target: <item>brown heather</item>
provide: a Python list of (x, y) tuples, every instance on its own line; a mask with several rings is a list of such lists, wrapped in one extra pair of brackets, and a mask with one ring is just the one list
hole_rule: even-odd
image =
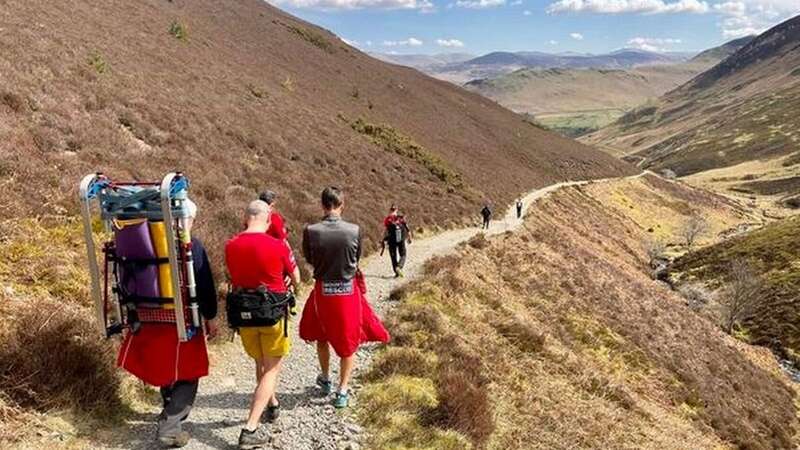
[[(364, 410), (391, 403), (372, 386), (417, 386), (430, 396), (391, 410), (387, 418), (374, 413), (361, 416), (374, 435), (371, 448), (452, 448), (529, 449), (609, 448), (620, 449), (788, 449), (797, 447), (797, 415), (795, 390), (766, 349), (748, 346), (723, 333), (715, 323), (691, 310), (680, 296), (649, 277), (645, 245), (652, 223), (638, 222), (646, 209), (655, 214), (662, 208), (684, 208), (678, 217), (688, 217), (702, 210), (716, 226), (741, 214), (726, 201), (707, 193), (646, 178), (565, 189), (539, 202), (521, 230), (489, 239), (487, 246), (463, 246), (458, 254), (431, 262), (425, 279), (406, 288), (389, 322), (395, 341), (378, 359), (361, 399)], [(424, 371), (410, 372), (404, 367), (413, 361), (429, 361)], [(451, 413), (449, 420), (437, 420), (443, 408)], [(649, 198), (649, 203), (629, 204), (630, 199)], [(693, 198), (691, 205), (681, 206), (683, 200)]]

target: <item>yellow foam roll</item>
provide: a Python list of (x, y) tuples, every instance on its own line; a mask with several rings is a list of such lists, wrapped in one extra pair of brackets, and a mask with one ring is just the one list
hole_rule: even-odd
[[(166, 235), (165, 224), (162, 220), (157, 222), (149, 222), (149, 229), (155, 252), (158, 258), (168, 258), (168, 247)], [(174, 292), (172, 284), (171, 271), (169, 263), (159, 264), (159, 284), (160, 296), (166, 298), (174, 298)], [(172, 309), (175, 305), (164, 305), (164, 309)]]

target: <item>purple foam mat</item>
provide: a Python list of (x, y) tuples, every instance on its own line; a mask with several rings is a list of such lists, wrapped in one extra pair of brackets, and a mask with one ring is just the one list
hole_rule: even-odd
[[(139, 259), (151, 259), (157, 257), (152, 244), (147, 221), (138, 224), (126, 226), (115, 231), (115, 237), (117, 256)], [(120, 280), (124, 282), (124, 288), (131, 294), (147, 297), (159, 297), (158, 265), (142, 265), (128, 273), (121, 265), (120, 269)]]

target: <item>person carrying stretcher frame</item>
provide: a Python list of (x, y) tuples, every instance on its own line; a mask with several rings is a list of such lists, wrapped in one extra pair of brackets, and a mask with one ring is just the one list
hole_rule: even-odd
[[(174, 323), (148, 321), (144, 316), (136, 332), (128, 331), (122, 344), (118, 358), (118, 365), (146, 383), (160, 387), (163, 408), (158, 417), (157, 439), (163, 445), (170, 447), (181, 447), (187, 445), (190, 439), (189, 433), (182, 429), (182, 422), (188, 418), (196, 397), (200, 378), (208, 375), (209, 365), (205, 337), (212, 339), (217, 335), (217, 292), (208, 256), (200, 240), (192, 236), (191, 241), (192, 256), (196, 287), (196, 300), (205, 323), (206, 335), (200, 329), (200, 334), (185, 342), (179, 342)], [(185, 222), (186, 232), (190, 231), (197, 214), (197, 206), (186, 198), (185, 203), (189, 216)], [(149, 227), (154, 240), (158, 236), (159, 224), (151, 222)]]

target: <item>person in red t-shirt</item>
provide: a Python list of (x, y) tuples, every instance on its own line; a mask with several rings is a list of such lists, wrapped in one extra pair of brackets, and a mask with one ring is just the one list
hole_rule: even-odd
[[(246, 230), (229, 240), (225, 248), (225, 258), (232, 286), (236, 288), (255, 289), (262, 286), (275, 293), (286, 293), (291, 286), (296, 286), (299, 282), (299, 271), (288, 246), (284, 242), (266, 234), (270, 223), (271, 209), (268, 204), (260, 200), (254, 200), (248, 207), (245, 213)], [(273, 326), (259, 327), (243, 327), (239, 331), (245, 351), (256, 361), (256, 374), (257, 384), (248, 420), (240, 435), (239, 442), (240, 447), (252, 448), (252, 446), (265, 445), (270, 441), (269, 433), (260, 423), (262, 413), (267, 409), (267, 421), (274, 421), (278, 414), (279, 406), (275, 393), (282, 357), (287, 355), (291, 345), (290, 340), (283, 332), (283, 323), (280, 322)], [(288, 287), (285, 281), (288, 276), (291, 282)]]
[(278, 195), (273, 191), (268, 190), (260, 194), (259, 199), (269, 205), (271, 209), (270, 224), (267, 234), (281, 240), (288, 240), (288, 231), (286, 228), (285, 221), (281, 214), (275, 209), (275, 203)]

